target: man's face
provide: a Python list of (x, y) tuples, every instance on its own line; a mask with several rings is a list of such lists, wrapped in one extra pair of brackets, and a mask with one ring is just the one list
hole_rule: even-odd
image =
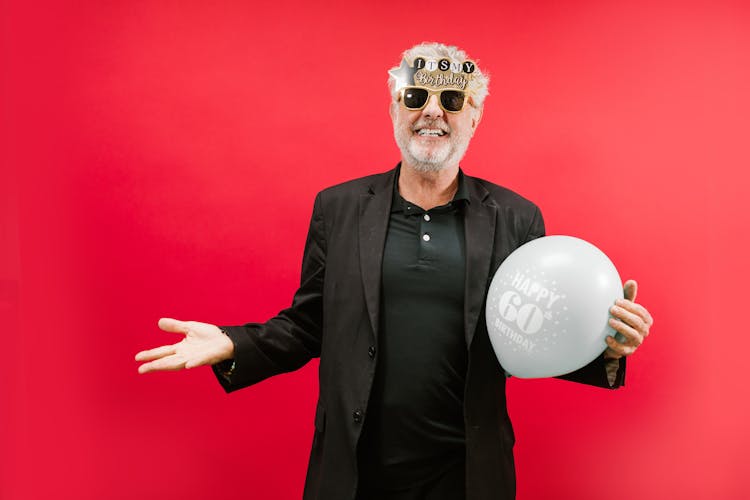
[(438, 103), (439, 95), (430, 95), (427, 104), (420, 110), (408, 110), (400, 101), (392, 102), (390, 111), (393, 122), (395, 139), (401, 151), (403, 160), (421, 171), (438, 171), (448, 166), (457, 165), (465, 153), (481, 116), (481, 110), (474, 107), (467, 96), (467, 101), (460, 112), (452, 113), (444, 111)]

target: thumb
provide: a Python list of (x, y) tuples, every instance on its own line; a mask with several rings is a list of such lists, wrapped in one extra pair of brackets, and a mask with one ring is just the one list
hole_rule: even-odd
[(636, 280), (629, 280), (625, 282), (623, 287), (624, 297), (626, 300), (635, 301), (637, 294), (638, 286)]
[(158, 322), (159, 328), (163, 330), (168, 332), (186, 334), (188, 330), (187, 323), (182, 321), (170, 318), (161, 318)]

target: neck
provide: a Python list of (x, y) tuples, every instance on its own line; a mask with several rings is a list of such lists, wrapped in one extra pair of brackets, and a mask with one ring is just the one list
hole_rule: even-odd
[(458, 165), (447, 167), (437, 171), (426, 171), (418, 170), (406, 162), (402, 161), (398, 185), (399, 192), (402, 197), (426, 210), (446, 204), (452, 200), (458, 188)]

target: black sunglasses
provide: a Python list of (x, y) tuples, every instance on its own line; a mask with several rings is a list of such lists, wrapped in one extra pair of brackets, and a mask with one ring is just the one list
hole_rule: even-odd
[(460, 112), (464, 105), (466, 99), (466, 95), (464, 91), (450, 89), (446, 90), (434, 90), (418, 87), (406, 87), (401, 90), (401, 100), (406, 108), (412, 110), (418, 110), (425, 107), (431, 95), (438, 95), (438, 101), (440, 106), (444, 111), (454, 113)]

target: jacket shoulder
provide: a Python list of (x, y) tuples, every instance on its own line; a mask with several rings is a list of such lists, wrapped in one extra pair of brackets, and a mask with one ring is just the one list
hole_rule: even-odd
[(358, 207), (360, 197), (377, 194), (381, 195), (392, 192), (395, 175), (395, 169), (390, 171), (358, 178), (337, 184), (324, 189), (317, 194), (315, 204), (318, 212), (326, 216), (338, 219), (344, 214), (349, 215), (358, 213), (356, 208), (352, 211), (352, 207)]
[(395, 173), (394, 169), (383, 173), (374, 174), (342, 182), (326, 188), (318, 193), (318, 197), (327, 200), (333, 200), (341, 198), (358, 197), (359, 195), (366, 194), (391, 186), (391, 188)]
[(512, 190), (484, 179), (467, 175), (465, 178), (467, 182), (474, 183), (480, 192), (484, 190), (490, 200), (499, 206), (517, 210), (535, 212), (539, 210), (538, 206), (533, 202), (527, 198), (517, 193)]
[(545, 230), (543, 217), (538, 206), (528, 199), (509, 189), (480, 178), (465, 176), (466, 182), (470, 183), (470, 192), (474, 192), (474, 197), (479, 198), (483, 206), (494, 206), (498, 215), (502, 220), (502, 225), (506, 230), (497, 234), (512, 235), (516, 242), (512, 245), (517, 246), (531, 240), (545, 235)]

